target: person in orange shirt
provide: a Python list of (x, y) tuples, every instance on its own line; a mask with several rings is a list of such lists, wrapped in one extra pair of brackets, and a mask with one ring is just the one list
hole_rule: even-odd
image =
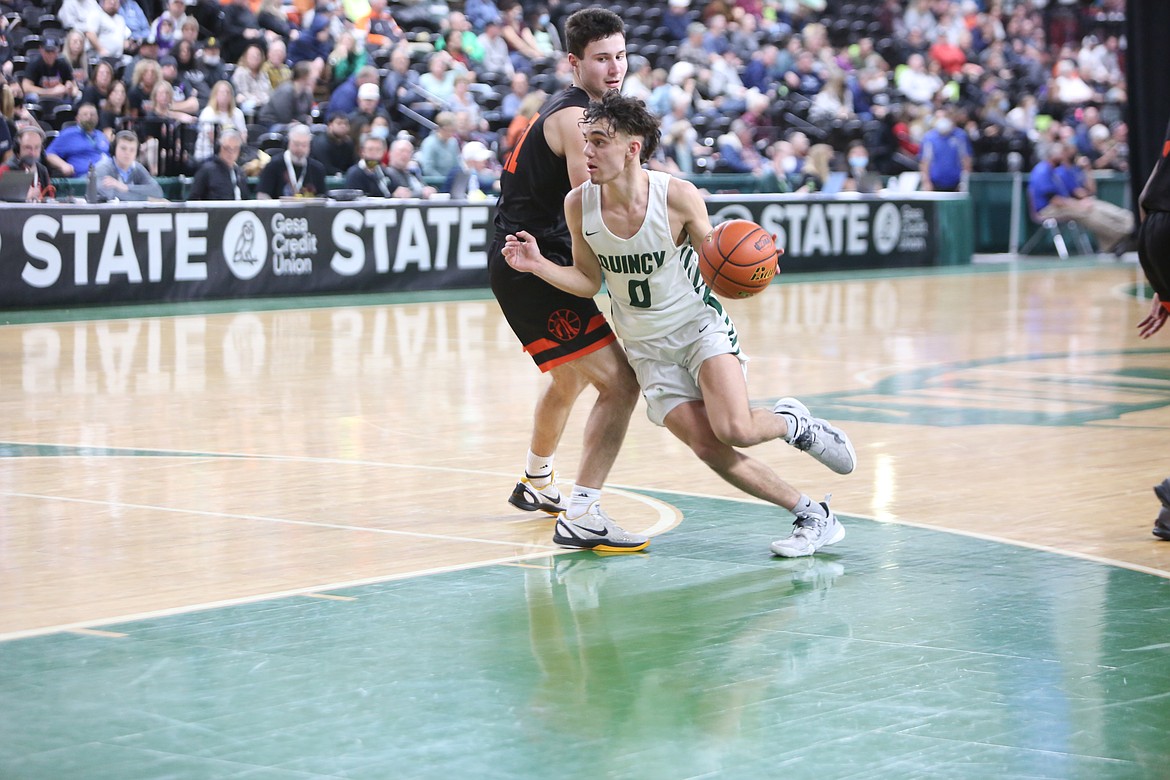
[(511, 120), (499, 151), (501, 157), (505, 157), (516, 146), (531, 120), (548, 96), (542, 91), (538, 90), (528, 94), (522, 101), (515, 117)]
[[(258, 14), (261, 2), (261, 0), (245, 0), (253, 12)], [(233, 4), (236, 0), (219, 0), (219, 4), (225, 6)]]
[(404, 38), (403, 31), (395, 20), (387, 7), (387, 0), (370, 0), (370, 12), (355, 21), (355, 28), (366, 32), (366, 44), (376, 50), (383, 51), (388, 50)]

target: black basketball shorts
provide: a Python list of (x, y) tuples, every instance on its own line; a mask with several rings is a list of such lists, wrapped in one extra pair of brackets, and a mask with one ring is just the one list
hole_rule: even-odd
[[(542, 371), (547, 371), (605, 347), (616, 340), (615, 335), (592, 298), (582, 298), (556, 288), (533, 274), (518, 272), (506, 263), (502, 253), (506, 231), (498, 229), (489, 251), (489, 272), (491, 288), (510, 326), (531, 358)], [(544, 238), (539, 241), (541, 254), (559, 264), (571, 264), (571, 248)]]
[(1138, 241), (1139, 260), (1150, 284), (1163, 302), (1170, 301), (1170, 212), (1153, 211), (1148, 213), (1139, 230)]

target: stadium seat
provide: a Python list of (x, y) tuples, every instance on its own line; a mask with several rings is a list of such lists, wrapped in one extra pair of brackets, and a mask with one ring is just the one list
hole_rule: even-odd
[(43, 41), (42, 37), (38, 35), (27, 35), (17, 46), (17, 50), (26, 57), (32, 56), (29, 53), (39, 48)]
[(75, 108), (71, 105), (59, 105), (53, 108), (48, 118), (49, 125), (55, 129), (60, 129), (66, 123), (75, 119)]
[(640, 44), (649, 43), (653, 41), (654, 29), (651, 25), (645, 24), (640, 24), (629, 29), (628, 32), (627, 42), (634, 42)]
[(485, 111), (498, 110), (502, 103), (503, 96), (499, 93), (493, 90), (488, 91), (477, 94), (476, 99), (477, 104)]
[(286, 147), (286, 136), (281, 133), (270, 132), (263, 135), (257, 140), (257, 146), (263, 151), (271, 155), (284, 151)]

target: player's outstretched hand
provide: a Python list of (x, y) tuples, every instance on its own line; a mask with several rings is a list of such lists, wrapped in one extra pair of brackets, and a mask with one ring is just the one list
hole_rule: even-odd
[(1139, 334), (1141, 338), (1146, 339), (1158, 332), (1163, 326), (1170, 315), (1170, 312), (1163, 306), (1159, 296), (1156, 293), (1153, 298), (1153, 303), (1150, 311), (1144, 319), (1138, 324)]
[(511, 267), (522, 272), (534, 272), (539, 266), (541, 256), (535, 239), (527, 231), (518, 231), (514, 234), (508, 234), (505, 238), (505, 243), (502, 251), (505, 259)]

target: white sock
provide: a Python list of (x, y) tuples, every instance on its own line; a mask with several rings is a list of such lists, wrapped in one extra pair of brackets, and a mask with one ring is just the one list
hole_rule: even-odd
[(786, 423), (786, 431), (782, 438), (790, 445), (798, 432), (799, 423), (795, 415), (784, 411), (778, 411), (777, 414), (783, 417)]
[(529, 450), (527, 456), (525, 471), (530, 483), (537, 488), (546, 487), (551, 481), (553, 470), (553, 462), (555, 455), (541, 456)]
[(566, 512), (567, 518), (574, 518), (579, 517), (587, 512), (592, 504), (600, 500), (601, 494), (601, 490), (574, 485), (570, 495), (570, 502)]
[(790, 511), (795, 515), (810, 513), (823, 517), (827, 517), (824, 509), (819, 502), (813, 502), (806, 494), (802, 494), (795, 507)]

